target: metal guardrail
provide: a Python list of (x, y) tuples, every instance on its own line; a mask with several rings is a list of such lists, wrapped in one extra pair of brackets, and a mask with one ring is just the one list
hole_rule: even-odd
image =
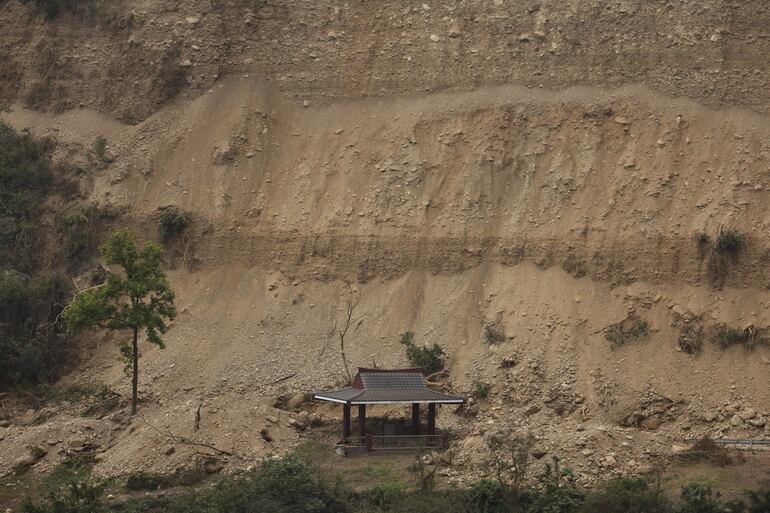
[(385, 450), (437, 449), (447, 448), (448, 444), (448, 438), (446, 434), (438, 435), (378, 435), (352, 436), (345, 438), (345, 445), (352, 447), (366, 447), (368, 451)]
[(749, 439), (711, 439), (715, 444), (720, 446), (733, 445), (749, 446), (750, 447), (757, 446), (761, 446), (770, 447), (770, 440), (764, 439), (759, 440)]

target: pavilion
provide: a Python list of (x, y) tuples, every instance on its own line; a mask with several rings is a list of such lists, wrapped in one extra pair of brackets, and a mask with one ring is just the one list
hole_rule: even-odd
[[(341, 390), (313, 394), (315, 399), (343, 404), (343, 445), (366, 447), (367, 450), (384, 449), (404, 449), (426, 447), (446, 447), (446, 438), (436, 434), (436, 420), (437, 404), (463, 404), (464, 397), (445, 394), (428, 388), (424, 378), (422, 369), (417, 368), (390, 370), (359, 368), (351, 387)], [(384, 405), (386, 404), (411, 404), (412, 409), (410, 433), (404, 435), (392, 434), (372, 434), (367, 432), (366, 417), (366, 405)], [(351, 408), (354, 404), (358, 406), (358, 436), (351, 436)], [(422, 432), (420, 410), (422, 404), (427, 404), (428, 413), (427, 422), (427, 433)]]

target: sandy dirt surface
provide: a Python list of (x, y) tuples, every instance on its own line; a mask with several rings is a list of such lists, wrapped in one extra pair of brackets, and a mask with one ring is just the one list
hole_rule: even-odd
[[(87, 27), (69, 14), (49, 25), (11, 0), (0, 6), (0, 100), (12, 107), (0, 119), (58, 142), (55, 158), (77, 162), (103, 136), (112, 162), (82, 178), (89, 200), (122, 209), (119, 224), (130, 226), (144, 239), (156, 239), (159, 208), (176, 205), (192, 213), (192, 226), (169, 246), (170, 271), (180, 313), (161, 350), (144, 346), (141, 380), (142, 415), (131, 422), (118, 411), (94, 419), (69, 411), (15, 413), (0, 431), (0, 475), (38, 443), (51, 448), (34, 469), (48, 470), (67, 453), (88, 447), (98, 450), (97, 472), (109, 475), (136, 469), (167, 471), (190, 464), (198, 448), (170, 441), (169, 431), (226, 450), (225, 468), (245, 468), (264, 456), (281, 453), (310, 437), (329, 441), (341, 413), (328, 405), (286, 406), (275, 399), (342, 385), (344, 376), (333, 328), (342, 315), (347, 281), (360, 299), (348, 351), (351, 366), (407, 366), (399, 335), (409, 329), (420, 343), (439, 343), (447, 353), (447, 389), (471, 395), (477, 381), (491, 384), (491, 395), (459, 411), (443, 408), (438, 424), (457, 434), (447, 478), (462, 482), (477, 477), (486, 435), (501, 428), (535, 432), (540, 452), (564, 456), (584, 483), (611, 475), (647, 472), (680, 441), (704, 435), (763, 439), (770, 428), (770, 348), (720, 350), (711, 340), (719, 324), (764, 334), (770, 325), (768, 254), (770, 155), (768, 7), (762, 2), (682, 2), (659, 7), (653, 2), (462, 2), (451, 5), (387, 2), (374, 15), (360, 2), (263, 2), (257, 10), (240, 3), (127, 1)], [(116, 355), (116, 336), (98, 335), (84, 342), (82, 364), (62, 383), (105, 383), (125, 396), (129, 386)], [(724, 229), (737, 230), (745, 245), (721, 284), (714, 286), (697, 235), (715, 237)], [(638, 319), (647, 323), (647, 334), (614, 349), (605, 335), (610, 325)], [(701, 354), (686, 354), (679, 342), (693, 334), (704, 341)]]

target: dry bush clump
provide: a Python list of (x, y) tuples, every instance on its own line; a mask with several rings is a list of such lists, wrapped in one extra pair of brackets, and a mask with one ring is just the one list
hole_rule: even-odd
[(744, 462), (745, 458), (741, 452), (737, 450), (730, 450), (717, 444), (715, 441), (706, 435), (695, 442), (690, 449), (679, 454), (675, 457), (678, 461), (692, 464), (701, 463), (706, 463), (723, 467), (731, 465), (736, 465)]
[(622, 321), (607, 327), (604, 331), (605, 337), (610, 343), (613, 350), (629, 342), (637, 339), (646, 337), (649, 332), (649, 326), (647, 322), (634, 315), (631, 315)]
[(710, 281), (713, 287), (720, 288), (724, 283), (731, 267), (736, 263), (745, 243), (744, 239), (737, 231), (731, 230), (721, 230), (715, 241), (710, 246), (710, 238), (704, 233), (699, 234), (696, 238), (698, 245), (698, 251), (702, 258), (707, 254), (707, 268)]

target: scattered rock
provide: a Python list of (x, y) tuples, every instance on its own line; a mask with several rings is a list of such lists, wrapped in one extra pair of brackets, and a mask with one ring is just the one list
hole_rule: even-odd
[(279, 423), (279, 419), (277, 417), (270, 415), (266, 416), (266, 418), (267, 421), (273, 424), (277, 424)]
[(621, 116), (618, 116), (614, 118), (614, 120), (615, 122), (622, 125), (627, 125), (631, 124), (631, 121), (626, 118)]
[(542, 458), (547, 454), (547, 450), (540, 448), (534, 448), (531, 452), (531, 454), (534, 458), (538, 460)]
[(736, 414), (732, 416), (730, 420), (730, 424), (734, 427), (738, 427), (742, 426), (744, 422), (742, 418), (738, 415)]
[(615, 457), (611, 455), (607, 455), (604, 459), (604, 465), (607, 467), (614, 467), (617, 463), (616, 459)]
[(268, 443), (272, 443), (273, 441), (273, 437), (271, 436), (266, 428), (265, 428), (260, 431), (260, 434), (263, 440)]
[(305, 430), (307, 426), (304, 422), (294, 419), (289, 419), (287, 422), (288, 425), (300, 431), (301, 431)]
[(198, 25), (201, 21), (201, 20), (200, 16), (194, 15), (190, 16), (187, 16), (185, 19), (188, 24), (193, 25)]
[(204, 470), (207, 474), (214, 474), (219, 472), (222, 468), (222, 463), (216, 460), (210, 460), (205, 462), (203, 466)]
[(5, 419), (1, 420), (0, 421), (0, 427), (6, 428), (4, 427), (10, 427), (11, 424), (9, 420)]
[(175, 453), (176, 451), (175, 447), (171, 446), (167, 448), (164, 453), (167, 456), (169, 456)]

